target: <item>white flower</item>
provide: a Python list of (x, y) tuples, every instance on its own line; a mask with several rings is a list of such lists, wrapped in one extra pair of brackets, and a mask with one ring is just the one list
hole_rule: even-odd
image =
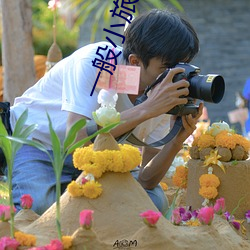
[(214, 123), (210, 126), (208, 128), (207, 133), (213, 136), (215, 136), (221, 132), (221, 131), (225, 131), (232, 132), (232, 131), (227, 123), (223, 121), (224, 122), (220, 122)]
[(93, 111), (93, 116), (96, 123), (101, 126), (104, 127), (110, 124), (115, 123), (120, 121), (120, 113), (116, 111), (116, 109), (115, 108), (101, 107), (99, 109), (94, 112)]
[(107, 90), (103, 89), (99, 92), (98, 97), (98, 103), (102, 105), (100, 106), (105, 106), (114, 108), (116, 105), (117, 99), (118, 101), (118, 96), (115, 90), (109, 89), (111, 90)]

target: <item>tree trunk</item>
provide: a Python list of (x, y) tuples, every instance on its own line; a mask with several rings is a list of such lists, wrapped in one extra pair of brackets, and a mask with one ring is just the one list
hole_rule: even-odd
[(13, 103), (15, 97), (19, 96), (29, 87), (35, 83), (35, 70), (33, 56), (34, 58), (34, 51), (32, 41), (32, 9), (31, 4), (32, 0), (1, 0), (2, 6), (2, 24), (3, 28), (2, 39), (2, 55), (4, 71), (4, 100)]

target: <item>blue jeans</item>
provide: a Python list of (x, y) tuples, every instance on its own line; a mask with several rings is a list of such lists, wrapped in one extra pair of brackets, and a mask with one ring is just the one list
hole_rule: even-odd
[[(168, 200), (163, 190), (159, 184), (153, 189), (145, 189), (149, 197), (150, 197), (154, 204), (163, 215), (165, 215), (168, 209), (169, 205)], [(131, 173), (136, 180), (138, 180), (139, 170), (139, 168), (135, 168), (137, 169), (131, 171)]]
[[(21, 208), (20, 203), (21, 196), (25, 194), (30, 194), (33, 199), (33, 204), (32, 208), (37, 214), (41, 214), (47, 210), (56, 200), (56, 180), (53, 167), (47, 154), (34, 147), (26, 145), (23, 145), (21, 149), (17, 153), (14, 161), (12, 181), (13, 185), (13, 201), (18, 212)], [(78, 177), (82, 171), (80, 171), (73, 166), (72, 157), (70, 154), (66, 159), (61, 176), (62, 192), (64, 192), (70, 182)], [(165, 195), (159, 184), (157, 187), (151, 190), (145, 190), (161, 213), (165, 213), (168, 207), (168, 203)], [(138, 175), (138, 170), (131, 173), (136, 179)], [(6, 177), (7, 175), (7, 167), (6, 169)]]

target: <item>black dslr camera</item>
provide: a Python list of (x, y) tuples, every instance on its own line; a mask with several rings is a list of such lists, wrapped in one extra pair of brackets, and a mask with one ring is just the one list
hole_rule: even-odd
[[(184, 98), (188, 98), (188, 103), (184, 105), (178, 105), (166, 113), (181, 116), (191, 114), (197, 114), (198, 110), (198, 106), (194, 104), (195, 100), (193, 99), (198, 99), (203, 100), (207, 102), (214, 103), (219, 103), (222, 99), (224, 95), (225, 87), (225, 83), (223, 77), (217, 74), (199, 75), (200, 69), (193, 65), (185, 63), (179, 63), (174, 67), (180, 67), (185, 69), (185, 72), (176, 74), (173, 79), (173, 82), (176, 82), (182, 79), (186, 79), (190, 83), (189, 90), (189, 95)], [(168, 69), (162, 73), (156, 80), (156, 81), (146, 88), (142, 96), (138, 97), (135, 102), (135, 106), (143, 102), (148, 98), (147, 95), (148, 91), (150, 90), (164, 79), (169, 71)]]

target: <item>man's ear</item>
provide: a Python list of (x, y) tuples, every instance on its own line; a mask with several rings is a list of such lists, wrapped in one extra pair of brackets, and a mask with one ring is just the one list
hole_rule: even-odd
[(141, 61), (140, 60), (137, 56), (138, 55), (132, 54), (130, 54), (128, 60), (129, 58), (129, 64), (133, 66), (140, 66)]

